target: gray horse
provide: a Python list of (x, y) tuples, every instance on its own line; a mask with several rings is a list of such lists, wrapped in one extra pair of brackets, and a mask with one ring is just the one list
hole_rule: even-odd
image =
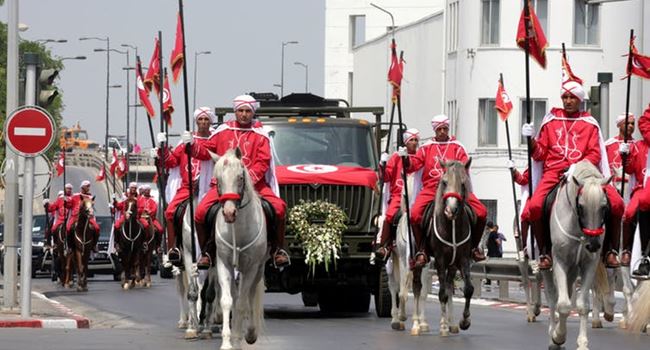
[(580, 328), (577, 340), (578, 349), (583, 350), (588, 349), (587, 326), (589, 307), (589, 291), (592, 287), (603, 241), (604, 225), (608, 202), (604, 189), (612, 178), (605, 178), (591, 162), (584, 160), (575, 165), (575, 170), (560, 186), (550, 216), (550, 227), (552, 246), (552, 253), (554, 258), (552, 270), (544, 272), (545, 289), (551, 313), (549, 328), (550, 344), (548, 349), (557, 349), (566, 342), (566, 321), (572, 308), (572, 296), (575, 292), (575, 280), (580, 276), (581, 286), (577, 293), (576, 305), (580, 318)]

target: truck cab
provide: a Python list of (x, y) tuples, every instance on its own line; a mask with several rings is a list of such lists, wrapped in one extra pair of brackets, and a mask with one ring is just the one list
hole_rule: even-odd
[[(353, 311), (368, 312), (371, 293), (377, 292), (380, 270), (369, 262), (377, 232), (376, 222), (381, 210), (379, 182), (379, 154), (381, 117), (384, 112), (383, 107), (349, 107), (345, 101), (328, 99), (310, 94), (292, 94), (279, 99), (273, 94), (252, 94), (261, 104), (255, 115), (272, 138), (276, 175), (279, 184), (280, 196), (287, 204), (287, 214), (297, 204), (319, 200), (335, 204), (347, 215), (346, 230), (342, 234), (340, 257), (329, 266), (317, 266), (315, 272), (310, 272), (306, 264), (304, 251), (291, 228), (287, 227), (285, 247), (290, 255), (292, 264), (281, 271), (267, 267), (265, 274), (266, 290), (271, 292), (302, 293), (304, 304), (310, 306), (318, 306), (324, 311)], [(223, 122), (227, 113), (232, 113), (232, 108), (215, 108), (219, 122)]]

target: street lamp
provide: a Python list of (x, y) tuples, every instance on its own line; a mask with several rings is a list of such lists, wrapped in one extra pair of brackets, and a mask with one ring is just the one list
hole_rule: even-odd
[(102, 38), (98, 37), (83, 37), (79, 38), (80, 41), (91, 40), (97, 40), (106, 42), (106, 50), (105, 48), (106, 56), (106, 104), (105, 113), (106, 111), (105, 120), (105, 160), (108, 161), (108, 144), (109, 122), (109, 98), (110, 94), (109, 90), (110, 80), (110, 41), (109, 37)]
[(35, 42), (44, 44), (47, 43), (67, 43), (67, 39), (36, 39)]
[(70, 60), (85, 60), (88, 58), (85, 56), (76, 56), (72, 57), (64, 57), (59, 59), (59, 61)]
[(305, 93), (309, 92), (308, 91), (308, 65), (298, 61), (293, 64), (296, 65), (301, 66), (305, 68)]
[[(137, 137), (137, 113), (138, 109), (134, 108), (134, 144), (138, 144)], [(138, 106), (138, 102), (137, 85), (136, 87), (137, 81), (134, 81), (134, 94), (133, 105), (129, 105), (126, 107), (133, 107)], [(137, 59), (138, 53), (138, 47), (134, 45), (126, 44), (121, 44), (120, 47), (130, 48), (135, 51), (135, 56)], [(130, 138), (129, 115), (127, 112), (127, 148)], [(131, 66), (129, 70), (133, 70), (136, 68)], [(136, 173), (136, 182), (137, 180), (137, 171)]]
[(283, 93), (284, 87), (284, 54), (285, 46), (289, 45), (290, 44), (297, 44), (300, 42), (296, 41), (290, 41), (286, 42), (282, 42), (281, 59), (281, 79), (280, 86), (281, 84), (280, 90), (281, 88), (280, 94), (280, 98), (284, 97)]
[(211, 54), (211, 51), (202, 51), (200, 52), (195, 52), (194, 73), (194, 79), (193, 100), (193, 110), (196, 110), (196, 97), (197, 77), (197, 69), (198, 71), (197, 60), (198, 56), (203, 55), (207, 55)]

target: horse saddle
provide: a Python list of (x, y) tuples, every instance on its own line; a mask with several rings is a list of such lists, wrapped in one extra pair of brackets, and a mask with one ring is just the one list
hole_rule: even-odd
[[(267, 224), (267, 232), (275, 232), (277, 227), (276, 216), (275, 210), (269, 202), (263, 198), (260, 197)], [(209, 209), (206, 215), (205, 223), (211, 232), (215, 224), (218, 211), (221, 209), (222, 205), (220, 202), (215, 202)]]

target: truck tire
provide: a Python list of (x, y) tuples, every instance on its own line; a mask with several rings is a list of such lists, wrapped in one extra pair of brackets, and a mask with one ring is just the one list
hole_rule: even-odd
[(378, 317), (383, 318), (391, 317), (392, 299), (388, 283), (388, 275), (385, 266), (380, 269), (378, 285), (376, 293), (374, 297), (375, 310)]
[(303, 304), (306, 307), (314, 307), (318, 306), (318, 302), (319, 298), (318, 293), (314, 292), (302, 291), (301, 293)]
[(332, 288), (319, 292), (318, 297), (318, 304), (321, 312), (330, 313), (344, 312), (363, 313), (367, 313), (370, 305), (370, 292), (362, 288), (360, 290), (356, 288)]

